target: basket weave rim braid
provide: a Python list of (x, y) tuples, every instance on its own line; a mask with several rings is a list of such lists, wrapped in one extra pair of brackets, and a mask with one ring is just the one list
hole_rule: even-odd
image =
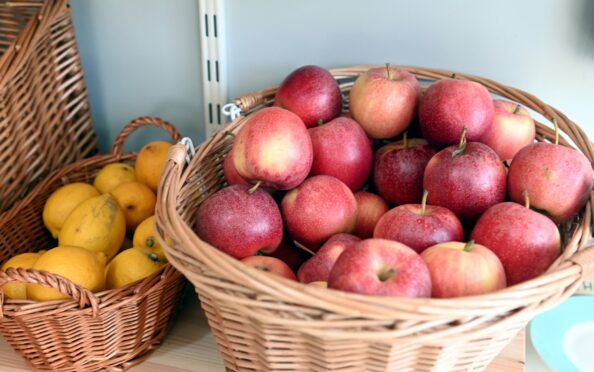
[(54, 170), (85, 157), (95, 150), (96, 141), (91, 121), (86, 88), (67, 0), (0, 0), (0, 32), (3, 36), (0, 54), (0, 155), (0, 212), (6, 211), (34, 187), (37, 183)]
[[(170, 150), (168, 162), (159, 187), (160, 196), (156, 212), (158, 237), (170, 262), (194, 284), (201, 297), (206, 296), (233, 307), (247, 317), (269, 325), (297, 328), (303, 333), (326, 339), (349, 339), (376, 341), (398, 339), (419, 341), (451, 338), (457, 341), (517, 326), (518, 331), (534, 315), (557, 304), (575, 291), (584, 277), (594, 274), (594, 249), (590, 249), (592, 214), (592, 196), (579, 216), (570, 223), (572, 229), (566, 238), (563, 252), (546, 273), (534, 279), (485, 295), (447, 299), (419, 299), (367, 296), (308, 286), (264, 273), (248, 267), (200, 239), (188, 224), (194, 213), (185, 209), (185, 204), (192, 200), (203, 201), (209, 192), (213, 192), (222, 185), (220, 162), (223, 156), (214, 152), (229, 148), (232, 140), (227, 132), (237, 133), (246, 120), (246, 116), (241, 116), (223, 130), (216, 133), (196, 149), (196, 155), (186, 168), (186, 152), (184, 146), (176, 145)], [(403, 66), (421, 80), (434, 80), (451, 77), (479, 82), (495, 94), (515, 101), (537, 112), (550, 121), (556, 121), (560, 131), (570, 138), (592, 163), (594, 149), (584, 132), (561, 112), (528, 93), (485, 78), (444, 70)], [(245, 115), (272, 103), (277, 88), (273, 87), (238, 98), (235, 102)], [(352, 85), (352, 78), (374, 66), (374, 64), (330, 70), (337, 79), (351, 78), (351, 82), (341, 83), (341, 89), (346, 92)], [(281, 317), (273, 310), (281, 308), (283, 303), (300, 305), (302, 312), (293, 318)], [(236, 293), (257, 293), (257, 300), (270, 311), (255, 311), (250, 306), (252, 299), (227, 294), (226, 290)], [(537, 121), (537, 139), (554, 138), (554, 131), (549, 127)], [(200, 184), (195, 186), (197, 175), (202, 177)], [(560, 144), (570, 145), (565, 139), (560, 139)], [(169, 244), (164, 240), (163, 236), (169, 237)]]
[[(10, 345), (25, 358), (32, 368), (43, 370), (70, 370), (74, 371), (109, 368), (126, 369), (141, 362), (155, 349), (165, 335), (170, 323), (172, 311), (178, 302), (185, 279), (171, 264), (167, 263), (147, 277), (120, 288), (93, 293), (75, 284), (65, 277), (47, 272), (30, 269), (9, 269), (4, 272), (0, 271), (0, 287), (13, 282), (41, 284), (58, 290), (71, 299), (42, 302), (8, 299), (0, 290), (0, 330)], [(90, 182), (103, 166), (115, 162), (131, 162), (136, 158), (136, 153), (123, 153), (123, 145), (127, 138), (138, 129), (150, 125), (164, 130), (176, 142), (180, 140), (180, 135), (174, 126), (162, 119), (150, 117), (139, 117), (125, 126), (114, 141), (110, 154), (94, 156), (68, 165), (54, 172), (37, 185), (27, 196), (8, 211), (0, 215), (0, 244), (5, 260), (11, 255), (54, 246), (42, 222), (40, 208), (54, 190), (66, 183), (76, 180)], [(103, 355), (104, 350), (108, 350), (110, 355)]]

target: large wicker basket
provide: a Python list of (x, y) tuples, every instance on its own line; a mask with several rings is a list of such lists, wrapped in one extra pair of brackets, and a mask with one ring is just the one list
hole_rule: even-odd
[[(161, 239), (169, 259), (194, 285), (227, 368), (236, 371), (450, 371), (483, 370), (502, 349), (527, 323), (534, 315), (557, 304), (575, 291), (584, 276), (594, 272), (594, 249), (586, 249), (591, 237), (591, 199), (578, 217), (564, 227), (564, 252), (547, 273), (537, 278), (488, 295), (449, 299), (419, 299), (391, 298), (357, 295), (305, 285), (272, 276), (246, 266), (203, 241), (194, 232), (194, 213), (201, 202), (224, 185), (221, 163), (234, 138), (221, 131), (215, 134), (199, 147), (193, 160), (186, 167), (186, 151), (180, 144), (173, 147), (159, 188), (160, 196), (157, 208), (157, 226), (160, 236), (168, 236), (167, 243)], [(520, 103), (557, 122), (561, 130), (592, 160), (594, 154), (592, 146), (584, 133), (563, 114), (529, 94), (490, 80), (457, 73), (456, 78), (480, 82), (493, 93)], [(272, 103), (275, 87), (236, 99), (244, 115)], [(343, 91), (348, 92), (356, 76), (371, 66), (361, 66), (331, 71), (341, 84)], [(423, 81), (431, 81), (453, 75), (451, 71), (404, 67)], [(538, 123), (537, 139), (554, 138), (551, 128)], [(237, 132), (246, 121), (242, 115), (228, 127), (226, 131)]]
[(82, 158), (95, 149), (95, 138), (89, 110), (88, 99), (67, 0), (0, 0), (0, 212), (5, 211), (26, 194), (38, 182), (52, 171)]
[[(160, 342), (166, 333), (185, 282), (183, 276), (168, 263), (163, 268), (147, 278), (119, 289), (109, 290), (94, 294), (59, 276), (42, 271), (18, 269), (9, 269), (6, 273), (0, 272), (0, 287), (9, 282), (38, 283), (58, 289), (73, 299), (64, 301), (38, 302), (0, 298), (0, 332), (12, 347), (24, 357), (31, 367), (37, 370), (77, 371), (107, 369), (126, 369), (144, 359)], [(144, 117), (135, 120), (126, 126), (116, 139), (110, 155), (99, 155), (68, 165), (53, 173), (36, 186), (29, 195), (13, 208), (0, 216), (0, 263), (15, 254), (54, 247), (56, 243), (43, 225), (42, 212), (45, 202), (52, 192), (65, 183), (74, 182), (92, 182), (95, 175), (105, 165), (116, 161), (131, 162), (136, 158), (134, 153), (122, 153), (123, 143), (127, 136), (135, 130), (146, 125), (152, 125), (166, 130), (176, 142), (181, 137), (172, 125), (159, 119)]]

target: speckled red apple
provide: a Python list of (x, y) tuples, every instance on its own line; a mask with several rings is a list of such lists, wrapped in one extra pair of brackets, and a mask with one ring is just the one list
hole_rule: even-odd
[(263, 256), (251, 256), (245, 258), (241, 260), (246, 265), (265, 272), (286, 278), (292, 280), (297, 280), (295, 275), (288, 265), (281, 260), (273, 257)]
[(327, 282), (332, 268), (339, 257), (344, 251), (350, 248), (360, 241), (359, 237), (349, 234), (342, 233), (333, 236), (329, 239), (324, 244), (315, 255), (305, 262), (299, 269), (297, 273), (298, 280), (303, 283), (308, 283), (318, 281)]
[(245, 184), (245, 185), (249, 184), (237, 171), (233, 163), (232, 149), (225, 157), (223, 164), (223, 171), (224, 177), (228, 185), (241, 184)]
[(287, 110), (276, 107), (269, 107), (261, 110), (249, 116), (245, 124), (236, 136), (232, 150), (233, 164), (240, 176), (252, 183), (261, 182), (262, 186), (283, 190), (292, 189), (301, 183), (307, 176), (311, 168), (313, 153), (311, 138), (302, 120), (295, 114)]
[(259, 189), (250, 194), (248, 185), (232, 185), (218, 191), (201, 204), (196, 215), (196, 230), (199, 237), (224, 252), (238, 259), (254, 255), (259, 251), (272, 252), (279, 246), (283, 235), (283, 224), (280, 211), (274, 200), (266, 191)]
[(389, 206), (384, 199), (377, 195), (366, 191), (360, 191), (354, 194), (357, 204), (357, 217), (355, 227), (353, 233), (355, 235), (362, 239), (372, 238), (374, 230), (377, 223), (384, 214), (389, 210)]
[(296, 188), (288, 192), (283, 198), (281, 204), (282, 212), (287, 229), (293, 240), (295, 240), (309, 248), (315, 250), (331, 236), (343, 232), (350, 232), (355, 228), (357, 205), (354, 195), (346, 185), (335, 177), (322, 175), (309, 178)]
[(340, 114), (342, 106), (342, 98), (340, 89), (338, 84), (330, 72), (323, 68), (318, 66), (309, 65), (298, 68), (286, 77), (280, 85), (275, 97), (274, 106), (282, 107), (291, 111), (298, 115), (303, 121), (307, 127), (315, 127), (319, 121), (327, 122), (335, 118)]

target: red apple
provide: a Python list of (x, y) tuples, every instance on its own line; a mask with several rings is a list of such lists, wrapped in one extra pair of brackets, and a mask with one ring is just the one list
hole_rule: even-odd
[(363, 239), (371, 238), (373, 234), (376, 225), (379, 220), (389, 209), (388, 204), (378, 195), (365, 191), (361, 191), (354, 194), (357, 204), (357, 215), (355, 227), (353, 234)]
[(377, 139), (383, 139), (395, 137), (401, 133), (409, 126), (415, 115), (420, 95), (420, 86), (415, 76), (408, 72), (394, 67), (385, 66), (371, 69), (359, 75), (350, 92), (349, 101), (350, 111), (353, 117), (363, 128), (369, 137)]
[(406, 139), (388, 144), (382, 147), (376, 151), (374, 169), (374, 184), (379, 194), (386, 200), (396, 205), (418, 203), (421, 201), (423, 190), (423, 177), (426, 166), (431, 158), (435, 155), (435, 151), (429, 146), (425, 140), (413, 138)]
[(307, 176), (311, 168), (313, 153), (311, 138), (302, 120), (292, 112), (278, 107), (268, 107), (250, 115), (235, 139), (232, 151), (233, 163), (239, 175), (251, 182), (261, 182), (262, 186), (283, 190), (292, 189), (301, 183)]
[(298, 68), (286, 77), (279, 87), (275, 97), (274, 106), (282, 107), (291, 111), (298, 115), (303, 121), (307, 127), (315, 127), (319, 121), (326, 122), (332, 120), (341, 113), (342, 103), (341, 91), (337, 82), (328, 70), (317, 66), (309, 65)]
[(256, 269), (286, 278), (292, 280), (297, 280), (295, 275), (288, 265), (279, 259), (273, 257), (265, 256), (251, 256), (242, 259), (241, 261), (248, 266), (252, 267)]
[(327, 282), (332, 268), (339, 257), (345, 250), (350, 248), (360, 241), (358, 237), (348, 234), (342, 233), (333, 236), (329, 239), (326, 242), (315, 255), (305, 262), (299, 269), (297, 273), (298, 280), (303, 283), (308, 283), (318, 281), (322, 281)]
[(224, 177), (228, 185), (241, 184), (249, 184), (245, 179), (241, 177), (235, 168), (233, 163), (233, 159), (232, 150), (225, 156), (223, 163), (223, 171)]
[(398, 242), (380, 239), (368, 239), (360, 242), (343, 252), (333, 267), (328, 282), (328, 288), (363, 294), (382, 296), (417, 297), (429, 297), (431, 293), (431, 281), (429, 272), (424, 262), (418, 254), (408, 247)]
[(392, 209), (383, 215), (376, 225), (373, 237), (377, 238), (397, 241), (406, 245), (419, 253), (427, 248), (436, 244), (451, 241), (462, 241), (464, 237), (463, 229), (462, 225), (454, 213), (443, 207), (431, 205), (426, 205), (426, 194), (420, 204), (405, 204)]
[(312, 256), (303, 250), (296, 247), (293, 243), (288, 241), (288, 239), (284, 239), (280, 244), (276, 250), (268, 255), (279, 259), (285, 263), (295, 272), (299, 269), (304, 262)]
[(481, 216), (472, 232), (471, 237), (478, 243), (489, 247), (499, 258), (505, 270), (508, 285), (513, 285), (533, 278), (545, 272), (559, 255), (561, 243), (559, 231), (554, 222), (545, 216), (526, 207), (512, 202), (505, 202), (493, 206)]
[(283, 225), (280, 211), (274, 200), (266, 191), (258, 189), (250, 193), (248, 185), (233, 185), (222, 189), (212, 195), (202, 203), (197, 212), (196, 219), (196, 230), (199, 237), (224, 252), (238, 259), (254, 255), (259, 251), (272, 252), (279, 246), (283, 235)]
[(506, 278), (503, 266), (497, 256), (488, 248), (472, 241), (467, 243), (457, 242), (446, 242), (435, 245), (426, 249), (421, 255), (427, 266), (431, 275), (432, 289), (432, 297), (445, 298), (480, 295), (492, 292), (506, 287)]
[(309, 178), (296, 188), (288, 192), (284, 197), (281, 203), (282, 212), (286, 226), (292, 238), (307, 247), (314, 250), (331, 236), (343, 232), (351, 232), (355, 226), (357, 210), (357, 205), (354, 195), (346, 185), (335, 177), (322, 175)]
[(461, 220), (468, 221), (476, 220), (480, 215), (490, 207), (504, 200), (506, 192), (506, 172), (502, 162), (494, 151), (484, 144), (476, 142), (465, 143), (463, 132), (460, 145), (447, 147), (435, 155), (429, 162), (425, 170), (423, 184), (428, 193), (428, 204), (441, 206), (449, 209), (457, 215)]
[(488, 130), (493, 120), (494, 108), (492, 99), (487, 89), (479, 83), (464, 80), (448, 79), (441, 79), (430, 86), (425, 92), (419, 106), (419, 118), (423, 136), (431, 145), (441, 148), (458, 143), (460, 135), (464, 126), (468, 127), (468, 132), (466, 136), (468, 141), (480, 141)]
[(493, 149), (501, 159), (510, 161), (520, 149), (534, 142), (535, 134), (535, 124), (527, 109), (516, 103), (502, 100), (494, 100), (494, 114), (493, 121), (489, 129), (483, 137), (481, 141)]
[(372, 144), (359, 124), (350, 118), (339, 117), (327, 123), (308, 130), (311, 137), (313, 146), (313, 160), (310, 175), (328, 175), (336, 177), (343, 182), (354, 192), (360, 189), (368, 179), (373, 163), (373, 155)]
[(581, 153), (568, 147), (546, 143), (536, 143), (528, 146), (519, 151), (513, 159), (509, 171), (508, 191), (511, 199), (519, 203), (523, 202), (523, 191), (528, 190), (531, 206), (544, 212), (554, 221), (560, 224), (568, 221), (580, 211), (590, 197), (593, 183), (593, 172), (591, 162)]

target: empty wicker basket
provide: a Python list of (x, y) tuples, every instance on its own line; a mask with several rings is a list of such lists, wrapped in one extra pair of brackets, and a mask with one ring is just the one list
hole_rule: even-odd
[(89, 110), (88, 99), (67, 0), (0, 0), (0, 212), (7, 210), (52, 171), (89, 155), (95, 148), (95, 138)]
[[(0, 332), (12, 347), (24, 357), (31, 367), (37, 370), (80, 371), (108, 369), (124, 370), (140, 362), (157, 347), (167, 332), (176, 306), (180, 299), (185, 280), (181, 274), (167, 263), (151, 276), (121, 288), (93, 294), (62, 277), (42, 271), (18, 269), (10, 269), (5, 273), (0, 271), (0, 287), (9, 282), (37, 283), (58, 289), (73, 299), (65, 301), (35, 302), (0, 298)], [(122, 153), (123, 141), (135, 130), (146, 125), (152, 125), (163, 129), (169, 133), (175, 141), (179, 140), (179, 134), (173, 126), (159, 119), (145, 117), (137, 119), (126, 126), (116, 139), (110, 155), (98, 155), (69, 165), (54, 172), (35, 187), (29, 195), (12, 209), (0, 215), (0, 263), (16, 254), (52, 248), (56, 244), (43, 224), (42, 212), (45, 202), (54, 190), (66, 183), (75, 182), (92, 182), (96, 174), (104, 165), (114, 162), (131, 162), (136, 158), (134, 153)]]
[[(271, 276), (246, 266), (201, 240), (193, 231), (194, 214), (200, 203), (223, 186), (222, 161), (232, 142), (232, 137), (221, 131), (215, 134), (199, 147), (193, 160), (186, 166), (186, 148), (177, 144), (172, 150), (160, 187), (160, 197), (157, 208), (157, 225), (160, 236), (168, 236), (167, 243), (162, 241), (170, 262), (184, 274), (194, 285), (227, 368), (236, 371), (450, 371), (483, 370), (502, 349), (527, 323), (534, 315), (555, 305), (573, 293), (584, 277), (594, 272), (594, 249), (586, 249), (591, 238), (592, 199), (575, 220), (563, 227), (564, 235), (563, 253), (548, 272), (537, 278), (488, 295), (448, 299), (413, 299), (364, 296), (309, 286)], [(457, 78), (480, 82), (495, 94), (520, 103), (557, 122), (561, 131), (592, 161), (594, 154), (593, 147), (584, 133), (562, 113), (529, 94), (487, 79), (456, 73)], [(274, 98), (275, 87), (236, 99), (244, 115), (271, 104)], [(344, 92), (348, 92), (356, 76), (371, 66), (332, 70)], [(431, 81), (452, 75), (451, 71), (404, 67), (422, 80)], [(537, 139), (554, 138), (552, 128), (539, 123), (537, 127)], [(242, 115), (225, 130), (237, 132), (246, 121)]]

